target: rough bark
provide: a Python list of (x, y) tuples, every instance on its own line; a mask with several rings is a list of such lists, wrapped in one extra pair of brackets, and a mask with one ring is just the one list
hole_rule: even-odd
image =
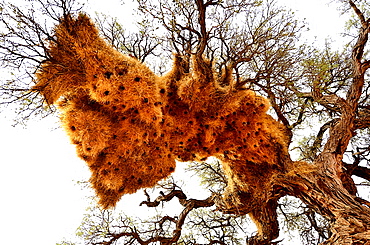
[[(324, 244), (370, 244), (370, 209), (356, 200), (355, 196), (352, 195), (343, 187), (341, 179), (330, 172), (322, 169), (317, 169), (316, 171), (308, 172), (297, 175), (291, 178), (286, 186), (288, 193), (297, 197), (307, 204), (315, 208), (317, 212), (327, 218), (330, 222), (332, 235)], [(332, 164), (338, 164), (333, 161)]]
[[(337, 122), (333, 125), (330, 131), (329, 137), (322, 152), (318, 156), (314, 162), (312, 171), (305, 171), (297, 173), (290, 179), (285, 179), (286, 183), (285, 187), (288, 193), (299, 198), (307, 204), (313, 207), (321, 214), (330, 221), (332, 235), (324, 244), (370, 244), (370, 209), (357, 201), (355, 196), (349, 193), (345, 187), (343, 180), (347, 173), (342, 161), (343, 155), (356, 128), (355, 122), (358, 105), (365, 79), (365, 72), (369, 68), (368, 61), (363, 61), (364, 48), (368, 40), (368, 35), (370, 28), (370, 19), (366, 20), (364, 16), (353, 1), (347, 1), (351, 6), (360, 20), (361, 24), (361, 28), (359, 32), (358, 39), (352, 51), (353, 71), (353, 78), (345, 99), (342, 99), (337, 96), (328, 102), (340, 108), (341, 116)], [(321, 99), (322, 96), (315, 96)]]
[[(355, 197), (356, 191), (350, 176), (353, 172), (347, 171), (342, 159), (355, 130), (360, 128), (358, 122), (358, 106), (365, 80), (365, 73), (369, 67), (370, 62), (364, 59), (364, 49), (368, 40), (368, 36), (370, 29), (370, 19), (366, 19), (353, 1), (347, 1), (360, 20), (361, 24), (357, 41), (353, 48), (352, 54), (353, 70), (353, 77), (344, 99), (334, 94), (324, 95), (314, 88), (310, 96), (318, 103), (331, 108), (337, 108), (341, 116), (330, 124), (329, 136), (321, 152), (316, 158), (312, 164), (301, 162), (291, 162), (288, 156), (281, 158), (280, 169), (272, 169), (271, 182), (266, 187), (268, 193), (266, 202), (259, 202), (260, 209), (246, 205), (245, 210), (250, 212), (251, 217), (255, 220), (257, 225), (263, 224), (259, 230), (259, 234), (251, 240), (248, 244), (270, 244), (277, 234), (273, 233), (277, 230), (274, 208), (272, 204), (276, 197), (280, 197), (288, 194), (298, 198), (324, 216), (330, 223), (331, 237), (322, 244), (370, 244), (370, 209), (366, 203)], [(243, 203), (249, 199), (255, 199), (259, 197), (246, 198)], [(267, 192), (263, 189), (262, 193)]]

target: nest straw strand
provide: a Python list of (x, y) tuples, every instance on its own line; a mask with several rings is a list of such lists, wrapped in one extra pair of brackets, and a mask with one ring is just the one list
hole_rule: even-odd
[[(58, 103), (61, 111), (64, 128), (71, 140), (76, 146), (78, 155), (86, 162), (92, 173), (90, 181), (100, 199), (100, 204), (105, 208), (113, 207), (124, 194), (134, 193), (139, 189), (154, 186), (157, 182), (171, 174), (175, 169), (176, 161), (199, 161), (211, 156), (216, 156), (223, 161), (224, 168), (229, 180), (229, 187), (225, 192), (232, 192), (236, 187), (245, 191), (263, 188), (262, 182), (271, 175), (272, 166), (279, 164), (279, 151), (286, 151), (285, 136), (280, 124), (266, 113), (269, 107), (268, 100), (249, 90), (236, 90), (229, 86), (222, 86), (220, 79), (224, 79), (215, 72), (211, 63), (201, 57), (194, 57), (190, 63), (175, 55), (173, 69), (162, 77), (158, 77), (147, 67), (136, 59), (117, 52), (100, 37), (95, 26), (85, 14), (77, 17), (67, 16), (55, 29), (56, 43), (50, 43), (50, 53), (52, 58), (43, 64), (37, 75), (38, 82), (33, 89), (41, 92), (49, 104)], [(270, 173), (254, 175), (260, 170)]]

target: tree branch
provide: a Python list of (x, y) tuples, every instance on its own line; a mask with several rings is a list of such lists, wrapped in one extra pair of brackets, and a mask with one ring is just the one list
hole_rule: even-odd
[(165, 195), (162, 195), (156, 198), (154, 202), (149, 201), (150, 199), (146, 201), (141, 202), (140, 205), (140, 206), (145, 205), (149, 207), (156, 207), (162, 202), (167, 202), (171, 200), (172, 200), (172, 198), (176, 197), (179, 199), (180, 203), (182, 203), (187, 200), (185, 199), (187, 198), (185, 194), (184, 194), (182, 190), (172, 190), (171, 192)]
[(356, 176), (364, 179), (370, 181), (370, 169), (365, 167), (359, 166), (353, 166), (353, 164), (345, 164), (345, 165), (347, 169), (351, 169), (352, 175), (354, 175)]
[[(146, 198), (147, 196), (147, 201), (143, 201), (140, 206), (144, 204), (150, 207), (154, 207), (158, 206), (162, 202), (166, 202), (171, 200), (172, 198), (177, 197), (184, 208), (178, 218), (174, 218), (169, 216), (165, 216), (155, 223), (159, 224), (159, 230), (163, 230), (163, 224), (168, 221), (175, 223), (176, 227), (171, 237), (167, 237), (159, 235), (154, 236), (146, 240), (144, 240), (140, 237), (140, 233), (131, 227), (125, 227), (132, 230), (129, 232), (121, 232), (109, 234), (111, 238), (103, 244), (112, 244), (122, 237), (131, 237), (135, 239), (139, 244), (143, 245), (147, 245), (154, 242), (159, 242), (164, 245), (169, 245), (175, 243), (179, 240), (185, 220), (189, 213), (194, 209), (202, 207), (210, 207), (215, 204), (213, 200), (216, 195), (212, 195), (206, 199), (202, 200), (192, 199), (187, 199), (185, 195), (182, 190), (177, 190), (173, 189), (167, 194), (163, 194), (163, 193), (152, 202), (151, 203), (150, 198), (147, 192), (145, 192)], [(159, 231), (158, 234), (162, 234)]]
[(365, 26), (367, 23), (363, 14), (359, 8), (357, 6), (352, 0), (350, 0), (348, 1), (351, 7), (354, 11), (360, 20), (362, 26)]

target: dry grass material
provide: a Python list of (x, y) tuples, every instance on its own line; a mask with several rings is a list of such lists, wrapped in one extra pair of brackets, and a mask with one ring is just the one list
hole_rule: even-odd
[[(225, 196), (229, 196), (236, 188), (246, 192), (256, 193), (265, 186), (279, 162), (279, 153), (286, 151), (285, 136), (280, 125), (266, 113), (269, 107), (269, 101), (249, 90), (235, 90), (229, 71), (220, 75), (215, 73), (211, 63), (201, 57), (195, 56), (190, 62), (175, 54), (173, 69), (162, 77), (158, 77), (147, 67), (134, 58), (119, 53), (110, 46), (99, 36), (98, 31), (86, 15), (75, 17), (67, 16), (55, 29), (56, 42), (51, 43), (50, 48), (51, 59), (44, 63), (37, 74), (38, 83), (33, 89), (41, 92), (49, 104), (58, 103), (62, 114), (63, 125), (71, 140), (76, 146), (78, 155), (86, 161), (92, 172), (91, 183), (100, 199), (100, 204), (105, 208), (113, 207), (122, 195), (135, 192), (141, 188), (152, 187), (160, 180), (167, 177), (175, 170), (176, 160), (181, 161), (203, 160), (208, 157), (215, 156), (224, 161), (225, 171), (229, 178), (229, 187)], [(230, 85), (226, 87), (222, 84), (226, 79)]]

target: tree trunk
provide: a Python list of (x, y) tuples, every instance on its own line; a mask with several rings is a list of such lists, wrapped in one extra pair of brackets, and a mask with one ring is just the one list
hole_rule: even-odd
[(256, 225), (259, 231), (257, 235), (252, 237), (247, 243), (249, 245), (268, 245), (272, 240), (276, 239), (279, 235), (279, 229), (277, 217), (277, 207), (278, 205), (277, 200), (269, 200), (268, 202), (260, 206), (253, 209), (249, 214), (252, 219)]
[[(287, 194), (292, 195), (300, 199), (305, 203), (313, 208), (330, 222), (330, 228), (332, 235), (329, 239), (321, 244), (357, 244), (370, 244), (370, 208), (362, 205), (355, 200), (355, 196), (351, 195), (344, 187), (340, 178), (332, 172), (322, 168), (317, 168), (312, 165), (312, 171), (300, 171), (299, 173), (295, 171), (295, 175), (288, 178), (288, 182), (284, 187), (288, 189)], [(331, 158), (332, 163), (325, 164), (339, 166), (335, 158)], [(317, 162), (316, 166), (323, 166)]]
[(370, 61), (364, 61), (364, 49), (368, 39), (368, 35), (370, 31), (370, 19), (366, 19), (363, 14), (353, 1), (349, 0), (348, 3), (355, 12), (361, 23), (357, 41), (352, 50), (353, 72), (353, 78), (345, 98), (344, 99), (336, 95), (323, 96), (321, 93), (317, 98), (325, 98), (333, 104), (339, 107), (341, 112), (341, 116), (337, 123), (331, 128), (329, 136), (322, 152), (316, 159), (310, 171), (304, 171), (310, 167), (302, 168), (293, 167), (292, 177), (288, 181), (288, 193), (299, 198), (304, 202), (314, 208), (330, 221), (332, 236), (322, 244), (370, 244), (370, 208), (362, 205), (355, 200), (355, 196), (350, 194), (348, 190), (352, 192), (347, 184), (349, 178), (342, 178), (346, 175), (342, 159), (355, 129), (354, 122), (356, 118), (358, 105), (362, 92), (365, 80), (365, 72), (370, 66)]

